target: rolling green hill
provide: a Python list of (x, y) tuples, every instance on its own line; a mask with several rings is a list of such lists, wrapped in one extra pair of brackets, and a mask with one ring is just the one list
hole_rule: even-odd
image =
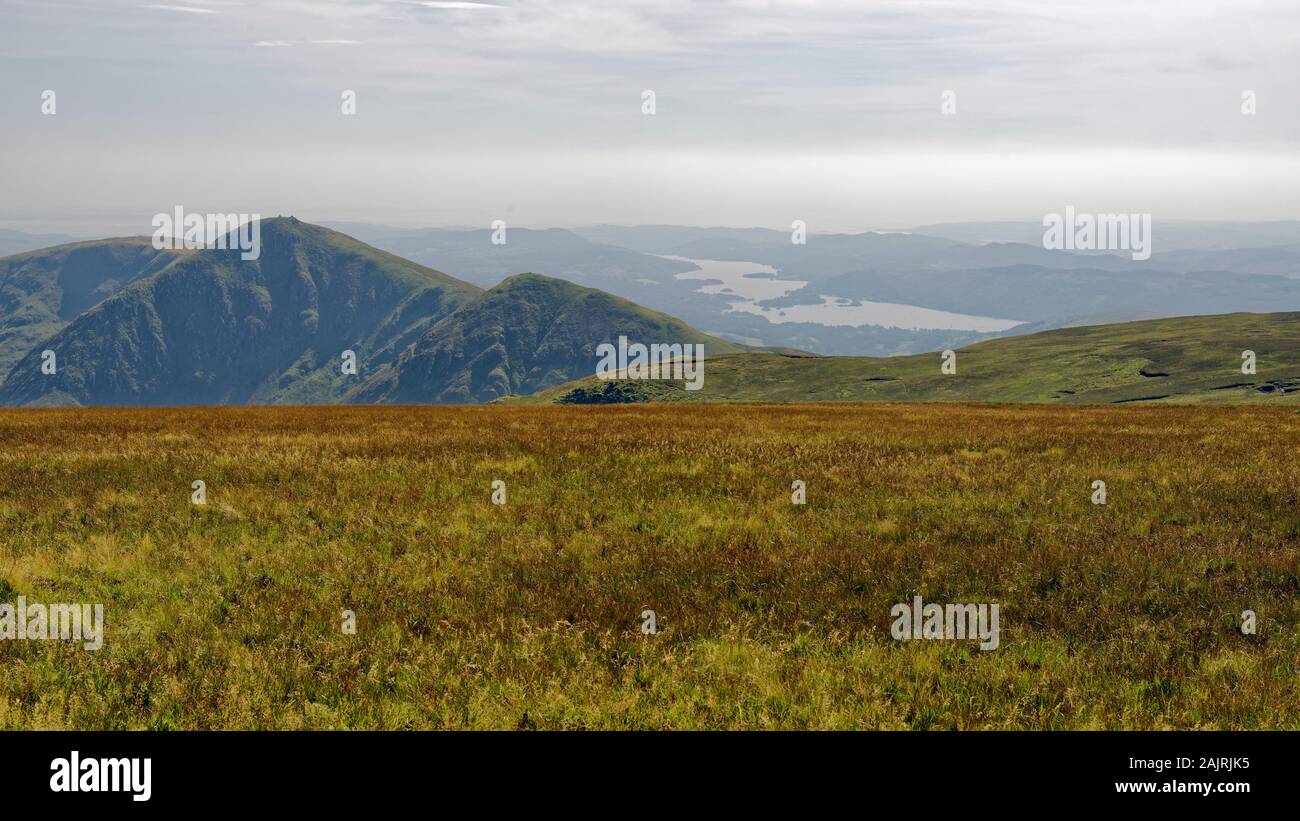
[(540, 390), (594, 372), (598, 358), (595, 352), (600, 343), (615, 342), (620, 335), (639, 342), (704, 343), (706, 355), (740, 351), (743, 347), (709, 336), (676, 319), (599, 290), (585, 288), (566, 281), (533, 274), (521, 274), (505, 280), (456, 313), (439, 322), (394, 361), (347, 396), (349, 402), (439, 403), (488, 401), (509, 395)]
[[(163, 266), (91, 306), (55, 334), (28, 349), (0, 386), (0, 402), (10, 405), (188, 405), (252, 403), (310, 403), (336, 400), (373, 370), (383, 366), (427, 328), (481, 293), (477, 287), (379, 250), (344, 235), (288, 217), (261, 220), (261, 256), (256, 260), (242, 261), (239, 250), (197, 250), (175, 255)], [(358, 375), (343, 375), (340, 356), (349, 348), (357, 354)], [(41, 373), (41, 350), (57, 353), (57, 374)], [(155, 253), (145, 240), (139, 254)]]
[[(771, 353), (746, 353), (708, 358), (703, 389), (688, 393), (679, 382), (611, 383), (590, 377), (511, 401), (532, 402), (673, 401), (820, 401), (853, 400), (1029, 402), (1042, 403), (1195, 402), (1293, 402), (1300, 398), (1300, 313), (1238, 314), (1186, 317), (1064, 329), (982, 342), (957, 351), (957, 374), (942, 375), (940, 353), (888, 358), (788, 356)], [(1242, 351), (1256, 352), (1256, 375), (1242, 374)]]

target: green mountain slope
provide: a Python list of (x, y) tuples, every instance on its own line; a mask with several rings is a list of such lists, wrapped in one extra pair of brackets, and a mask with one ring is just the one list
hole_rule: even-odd
[[(1065, 329), (985, 341), (957, 351), (957, 374), (942, 375), (940, 353), (888, 358), (784, 356), (770, 353), (748, 353), (710, 358), (705, 365), (703, 390), (688, 392), (675, 383), (610, 384), (591, 377), (510, 401), (531, 402), (598, 401), (623, 395), (630, 401), (822, 401), (853, 400), (1105, 403), (1140, 401), (1193, 402), (1293, 402), (1300, 398), (1300, 313), (1240, 314), (1187, 317)], [(1256, 375), (1242, 374), (1242, 351), (1256, 353)]]
[(529, 393), (594, 372), (598, 359), (595, 348), (624, 334), (631, 342), (704, 343), (706, 355), (738, 351), (744, 348), (701, 333), (678, 320), (601, 291), (534, 274), (522, 274), (507, 279), (458, 312), (438, 323), (394, 361), (346, 397), (352, 402), (444, 403), (488, 401), (511, 394)]
[(60, 331), (80, 313), (134, 281), (164, 267), (186, 252), (155, 250), (147, 236), (66, 244), (18, 254), (0, 259), (0, 381), (12, 366), (42, 340)]
[[(136, 405), (319, 402), (336, 400), (414, 340), (431, 325), (481, 293), (477, 287), (371, 247), (342, 234), (288, 218), (261, 220), (261, 258), (244, 262), (238, 250), (202, 250), (185, 253), (85, 311), (62, 330), (28, 350), (0, 387), (0, 402), (12, 405), (51, 404)], [(41, 373), (41, 349), (56, 351), (59, 368), (53, 376)], [(344, 376), (340, 367), (343, 350), (355, 350), (359, 375)]]

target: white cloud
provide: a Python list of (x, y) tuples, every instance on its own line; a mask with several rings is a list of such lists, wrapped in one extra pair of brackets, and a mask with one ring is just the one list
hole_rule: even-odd
[(154, 4), (149, 4), (141, 7), (150, 9), (179, 12), (198, 14), (218, 14), (217, 10), (193, 6), (181, 6)]

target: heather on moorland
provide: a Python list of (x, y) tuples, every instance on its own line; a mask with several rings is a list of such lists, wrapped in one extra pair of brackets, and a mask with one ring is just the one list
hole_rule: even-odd
[[(972, 405), (829, 404), (20, 410), (0, 412), (0, 601), (102, 603), (106, 633), (99, 651), (71, 641), (0, 641), (0, 727), (145, 728), (626, 728), (1003, 728), (1300, 727), (1300, 481), (1300, 419), (1287, 407), (1067, 407)], [(989, 652), (972, 641), (899, 641), (890, 636), (891, 607), (919, 595), (927, 602), (986, 602), (1000, 605), (1001, 643)], [(791, 504), (793, 481), (806, 482), (806, 505)], [(1257, 634), (1241, 632), (1244, 610), (1256, 612)], [(1093, 504), (1095, 480), (1107, 483), (1106, 505)], [(505, 504), (492, 504), (492, 482), (504, 482)], [(193, 504), (194, 481), (204, 482), (206, 504)], [(343, 631), (344, 610), (355, 614), (356, 634)], [(643, 632), (645, 610), (654, 611), (656, 633)]]

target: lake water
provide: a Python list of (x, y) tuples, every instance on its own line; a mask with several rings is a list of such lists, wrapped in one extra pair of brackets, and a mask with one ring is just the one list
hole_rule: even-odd
[[(960, 314), (909, 305), (866, 301), (850, 304), (832, 295), (819, 295), (823, 303), (773, 308), (761, 306), (759, 302), (784, 296), (806, 285), (806, 281), (772, 278), (779, 273), (775, 268), (760, 263), (694, 259), (666, 255), (666, 259), (687, 261), (699, 266), (699, 270), (676, 274), (678, 280), (719, 280), (722, 284), (710, 284), (697, 289), (704, 294), (724, 294), (734, 299), (729, 310), (759, 315), (776, 324), (796, 322), (815, 323), (830, 326), (882, 326), (909, 329), (946, 329), (983, 332), (1005, 331), (1021, 323), (1015, 320)], [(765, 277), (746, 277), (759, 272)]]

